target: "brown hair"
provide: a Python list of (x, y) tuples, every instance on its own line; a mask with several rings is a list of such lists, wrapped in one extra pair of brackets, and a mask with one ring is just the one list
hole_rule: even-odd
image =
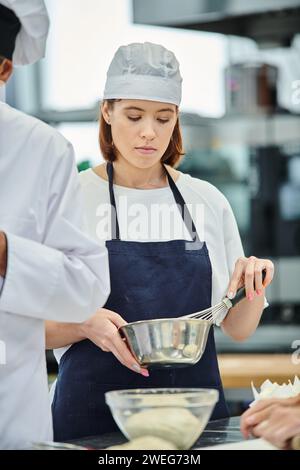
[[(182, 138), (179, 120), (178, 117), (168, 146), (164, 154), (161, 159), (162, 162), (173, 167), (179, 164), (181, 158), (184, 154), (183, 149)], [(100, 120), (99, 139), (100, 147), (104, 160), (112, 162), (116, 159), (115, 149), (112, 141), (111, 126), (107, 124), (101, 112)], [(112, 109), (115, 101), (121, 101), (114, 99), (109, 99), (104, 101), (108, 103), (109, 109)]]

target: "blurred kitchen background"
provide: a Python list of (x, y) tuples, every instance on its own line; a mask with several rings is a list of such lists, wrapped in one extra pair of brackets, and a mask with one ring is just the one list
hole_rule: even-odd
[[(232, 206), (237, 219), (246, 254), (272, 258), (276, 266), (276, 276), (267, 294), (270, 306), (264, 313), (260, 327), (250, 340), (244, 343), (234, 343), (217, 329), (216, 339), (226, 394), (231, 403), (232, 412), (236, 414), (251, 397), (250, 383), (252, 378), (257, 386), (267, 377), (282, 381), (287, 380), (296, 370), (300, 371), (300, 0), (142, 0), (46, 0), (52, 24), (45, 59), (36, 65), (17, 70), (7, 89), (7, 101), (17, 108), (34, 115), (54, 126), (74, 144), (79, 171), (102, 162), (97, 142), (99, 103), (104, 86), (106, 70), (117, 47), (122, 44), (147, 41), (160, 43), (174, 52), (179, 60), (184, 81), (181, 119), (186, 155), (180, 167), (182, 171), (211, 182), (225, 194)], [(48, 353), (49, 372), (55, 372), (55, 362)]]

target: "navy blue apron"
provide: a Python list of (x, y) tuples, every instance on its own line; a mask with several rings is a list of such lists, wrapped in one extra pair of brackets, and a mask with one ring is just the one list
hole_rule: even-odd
[[(185, 215), (184, 221), (192, 236), (192, 241), (176, 240), (161, 242), (137, 242), (120, 240), (120, 234), (117, 216), (112, 217), (112, 229), (113, 239), (106, 242), (109, 256), (111, 283), (111, 293), (104, 307), (118, 313), (128, 322), (158, 318), (176, 317), (211, 307), (212, 270), (208, 252), (205, 242), (200, 242), (195, 226), (189, 213), (185, 208), (185, 203), (175, 183), (167, 171), (169, 184), (177, 204)], [(177, 369), (158, 369), (150, 370), (150, 377), (145, 377), (130, 370), (121, 364), (112, 353), (103, 351), (88, 339), (72, 345), (61, 358), (57, 383), (52, 408), (55, 440), (60, 441), (118, 431), (104, 397), (105, 392), (118, 389), (160, 387), (198, 387), (215, 388), (219, 390), (220, 397), (211, 419), (220, 419), (229, 416), (224, 396), (218, 366), (215, 347), (213, 327), (210, 327), (206, 349), (201, 359), (196, 365)], [(111, 205), (116, 209), (113, 187), (113, 165), (109, 163), (107, 167)]]

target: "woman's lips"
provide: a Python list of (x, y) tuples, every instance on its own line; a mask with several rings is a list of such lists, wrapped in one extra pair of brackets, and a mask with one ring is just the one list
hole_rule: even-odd
[(135, 150), (139, 153), (143, 155), (150, 155), (156, 152), (157, 150), (157, 149), (150, 147), (136, 147)]

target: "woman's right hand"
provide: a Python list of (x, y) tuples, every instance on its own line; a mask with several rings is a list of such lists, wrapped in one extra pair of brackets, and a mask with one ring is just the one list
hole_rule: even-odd
[(123, 325), (127, 324), (121, 316), (115, 312), (101, 307), (93, 316), (81, 324), (83, 335), (104, 351), (107, 352), (112, 352), (117, 359), (125, 366), (131, 370), (140, 374), (148, 378), (149, 374), (148, 369), (141, 368), (117, 330)]

